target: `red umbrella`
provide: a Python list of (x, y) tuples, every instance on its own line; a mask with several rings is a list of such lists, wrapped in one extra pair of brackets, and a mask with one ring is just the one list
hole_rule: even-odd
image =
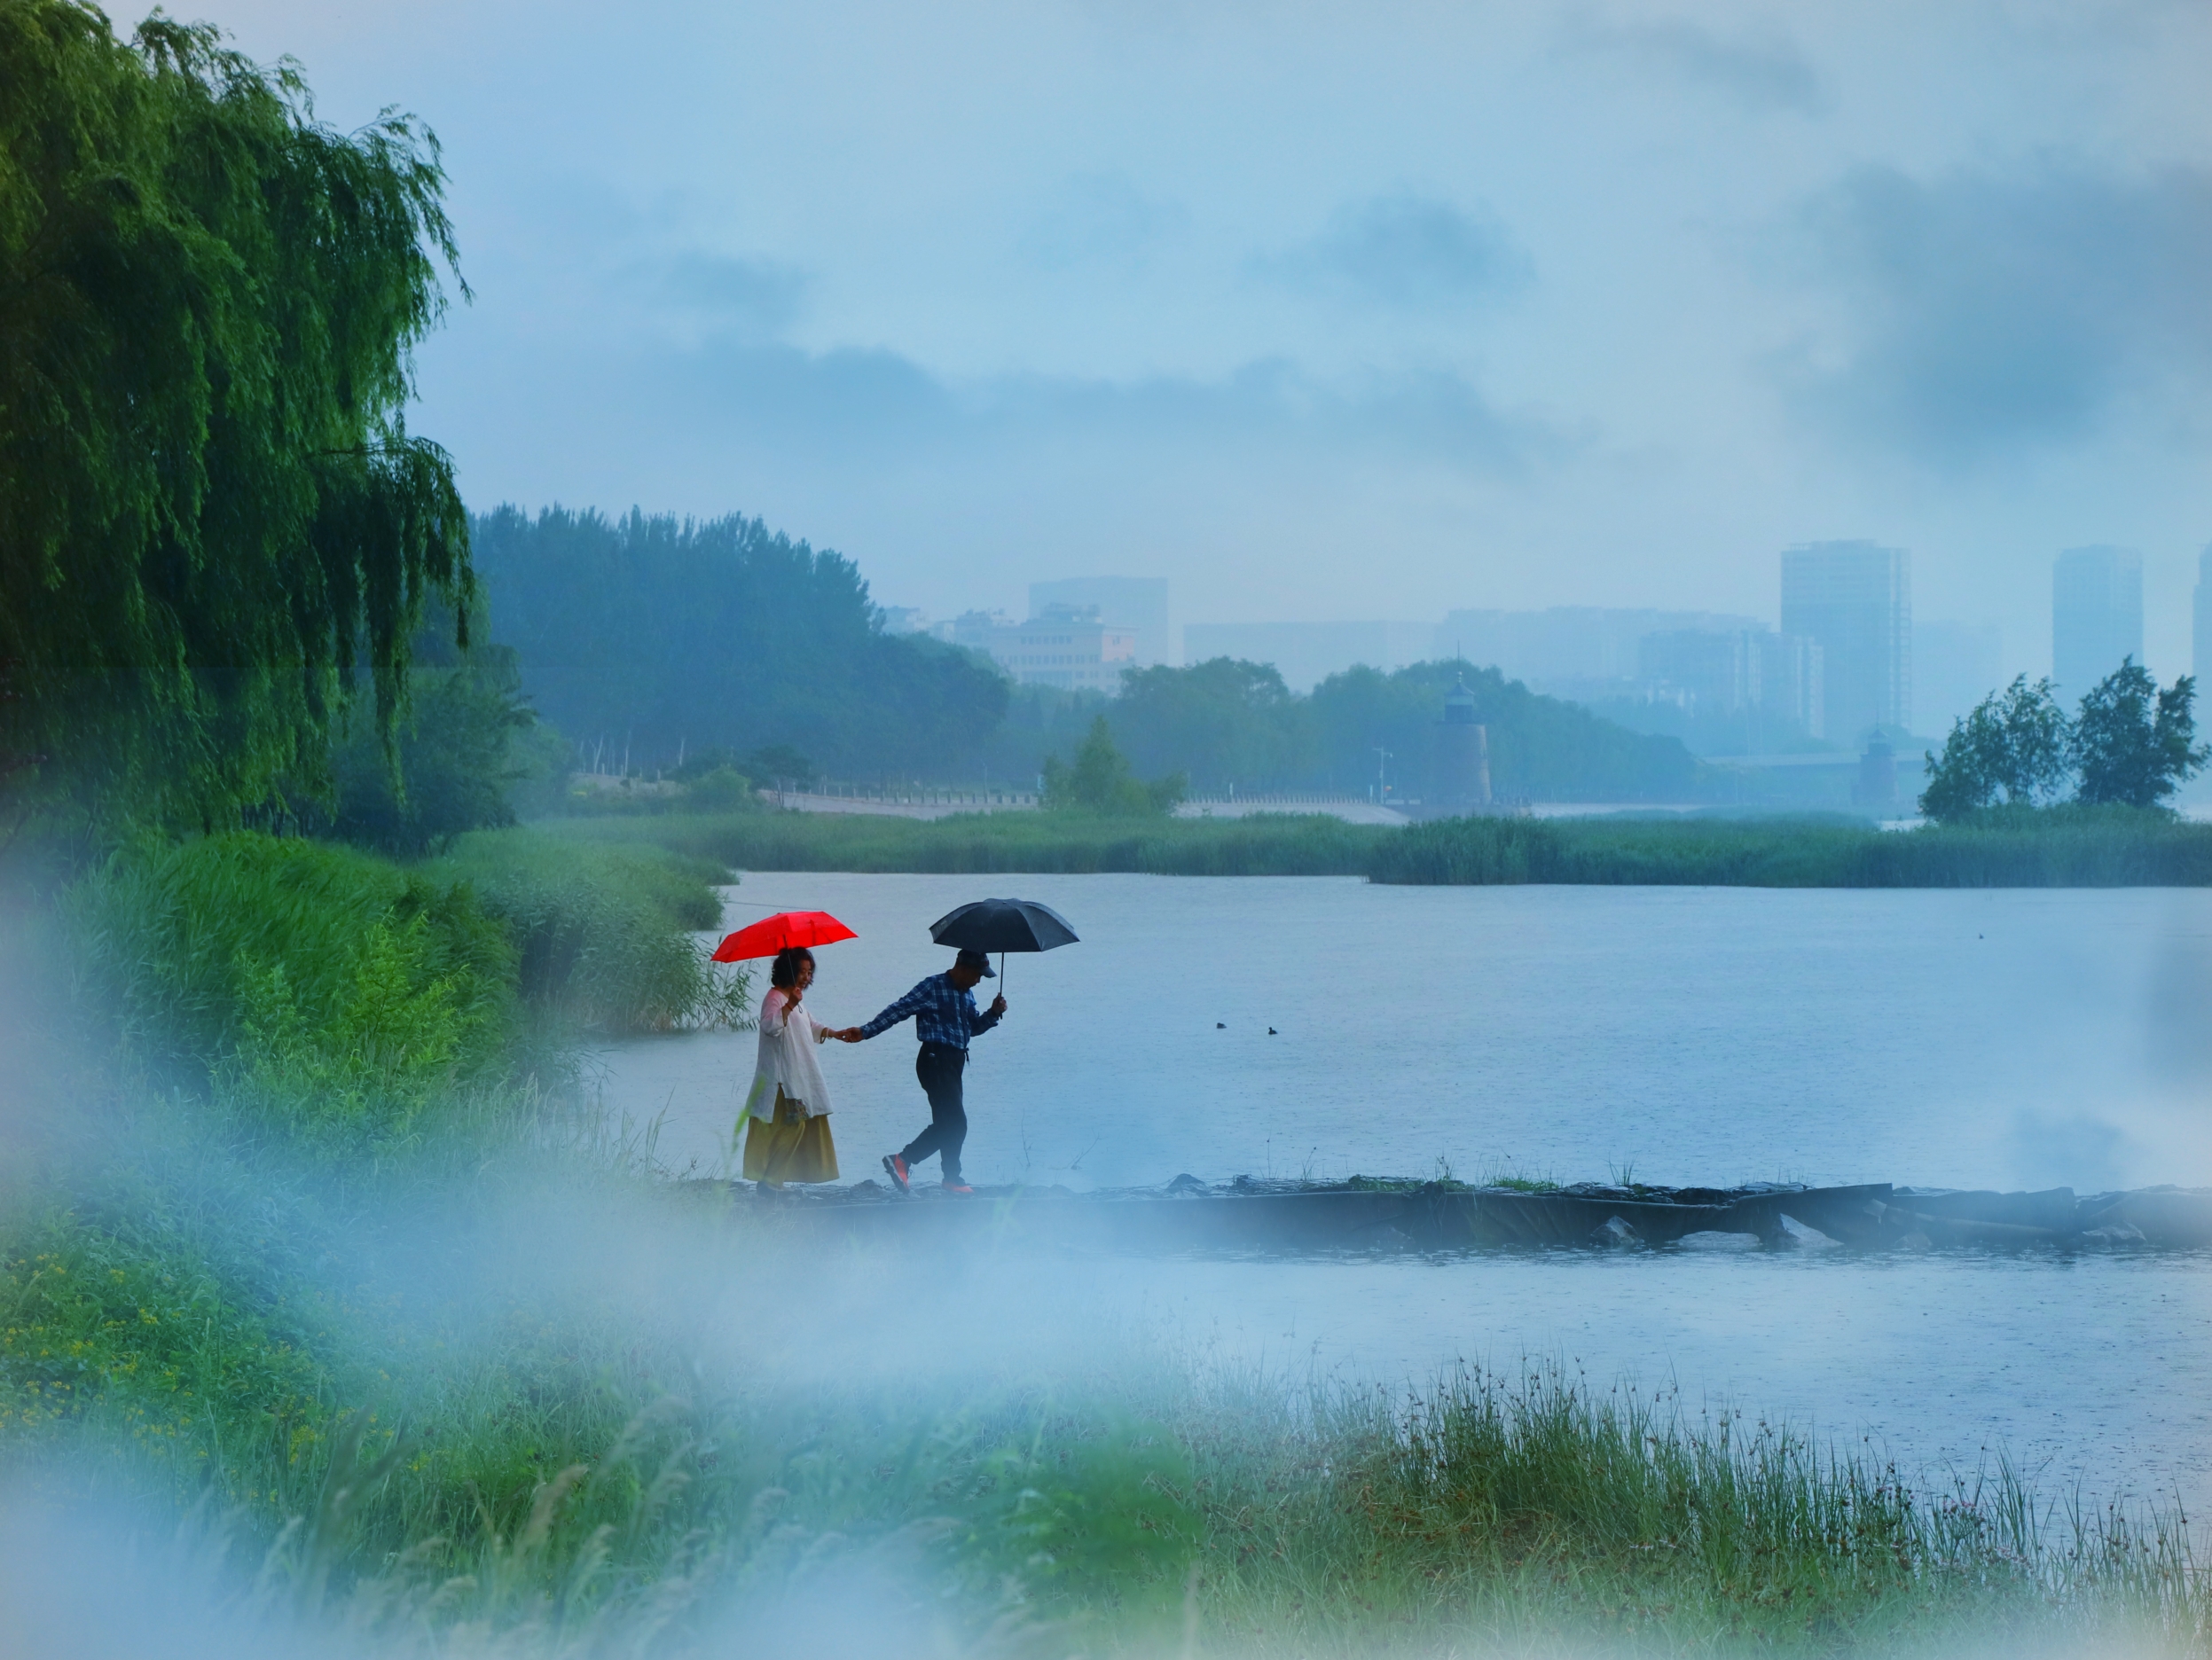
[(713, 961), (726, 962), (772, 956), (787, 948), (820, 945), (856, 937), (856, 932), (824, 911), (780, 912), (751, 924), (725, 937), (713, 953)]

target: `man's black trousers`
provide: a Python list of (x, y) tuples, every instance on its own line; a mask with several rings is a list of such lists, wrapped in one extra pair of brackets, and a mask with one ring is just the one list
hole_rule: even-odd
[(963, 1100), (963, 1073), (968, 1052), (952, 1045), (926, 1042), (921, 1045), (916, 1060), (916, 1076), (931, 1106), (931, 1123), (900, 1154), (910, 1167), (934, 1154), (940, 1155), (940, 1173), (945, 1182), (960, 1183), (961, 1152), (968, 1129)]

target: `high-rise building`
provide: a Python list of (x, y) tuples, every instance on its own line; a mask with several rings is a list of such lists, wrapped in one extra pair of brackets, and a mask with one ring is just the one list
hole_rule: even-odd
[(1912, 632), (1910, 553), (1906, 551), (1855, 540), (1800, 544), (1781, 554), (1781, 631), (1811, 638), (1822, 649), (1825, 732), (1830, 739), (1854, 744), (1872, 729), (1909, 730), (1912, 713)]
[(1679, 702), (1687, 712), (1706, 716), (1757, 716), (1761, 722), (1750, 733), (1755, 742), (1773, 741), (1792, 732), (1816, 738), (1824, 736), (1821, 647), (1811, 638), (1754, 628), (1732, 630), (1672, 630), (1645, 635), (1638, 645), (1637, 669), (1643, 693)]
[(1824, 659), (1822, 646), (1806, 635), (1762, 632), (1753, 637), (1759, 651), (1761, 712), (1777, 734), (1794, 728), (1816, 740), (1827, 737)]
[(2212, 544), (2208, 544), (2200, 554), (2199, 578), (2194, 594), (2192, 673), (2197, 680), (2201, 695), (2212, 696)]
[(1587, 699), (1628, 691), (1638, 678), (1641, 641), (1652, 634), (1699, 632), (1726, 634), (1761, 628), (1755, 618), (1720, 614), (1593, 607), (1556, 607), (1539, 611), (1469, 609), (1450, 611), (1435, 630), (1432, 655), (1439, 659), (1462, 659), (1552, 695)]
[(2143, 660), (2143, 576), (2141, 554), (2130, 549), (2096, 544), (2066, 550), (2054, 561), (2052, 596), (2052, 677), (2065, 698), (2077, 700), (2131, 657), (2139, 664)]
[(2001, 687), (2002, 636), (1997, 624), (1935, 621), (1915, 623), (1913, 630), (1913, 716), (1917, 730), (1939, 736), (1947, 732), (1950, 725)]
[(1179, 662), (1171, 631), (1169, 580), (1121, 576), (1095, 576), (1031, 583), (1029, 591), (1031, 617), (1041, 617), (1053, 607), (1066, 607), (1079, 611), (1094, 606), (1102, 621), (1117, 630), (1131, 632), (1135, 639), (1134, 665), (1141, 667)]

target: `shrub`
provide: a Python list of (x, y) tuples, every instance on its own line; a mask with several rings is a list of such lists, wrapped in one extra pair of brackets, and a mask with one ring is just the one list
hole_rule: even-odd
[(1041, 804), (1047, 810), (1083, 813), (1102, 817), (1166, 818), (1188, 792), (1187, 777), (1179, 772), (1146, 783), (1136, 779), (1126, 756), (1114, 746), (1106, 718), (1100, 715), (1094, 720), (1071, 766), (1053, 756), (1043, 764)]
[(686, 1026), (743, 1022), (749, 1002), (749, 974), (718, 970), (687, 931), (711, 929), (720, 922), (721, 904), (711, 885), (727, 875), (719, 865), (648, 847), (596, 846), (529, 830), (481, 832), (462, 837), (449, 854), (418, 868), (441, 881), (466, 885), (482, 909), (503, 924), (518, 958), (520, 991), (529, 1004), (578, 1024), (608, 1031), (663, 1030)]
[(514, 1026), (514, 957), (502, 929), (468, 895), (346, 848), (237, 832), (169, 846), (145, 844), (123, 850), (73, 887), (66, 899), (85, 989), (122, 1015), (126, 1038), (143, 1061), (212, 1084), (271, 1126), (314, 1140), (384, 1140), (404, 1134), (441, 1091), (498, 1076)]

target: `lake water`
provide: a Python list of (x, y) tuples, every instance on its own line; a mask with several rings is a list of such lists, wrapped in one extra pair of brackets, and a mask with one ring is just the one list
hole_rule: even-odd
[[(2212, 1183), (2212, 892), (2161, 890), (1900, 893), (1614, 889), (1391, 889), (1346, 880), (876, 876), (762, 873), (729, 891), (729, 927), (780, 908), (828, 908), (861, 936), (823, 951), (811, 1004), (830, 1023), (859, 1022), (946, 960), (926, 925), (964, 899), (1012, 892), (1059, 908), (1085, 938), (1056, 953), (1010, 959), (1008, 1022), (977, 1040), (969, 1075), (970, 1178), (1109, 1186), (1240, 1174), (1528, 1174), (1725, 1184), (1753, 1178), (2012, 1187)], [(1424, 1378), (1455, 1360), (1557, 1359), (1808, 1421), (1841, 1438), (1871, 1435), (1916, 1468), (2002, 1450), (2052, 1484), (2212, 1498), (2212, 1264), (2197, 1257), (1864, 1256), (1836, 1250), (1768, 1253), (1738, 1241), (1667, 1251), (1333, 1261), (1118, 1261), (1085, 1283), (1094, 1307), (1238, 1357), (1382, 1382)], [(602, 1056), (609, 1104), (660, 1125), (656, 1152), (671, 1169), (714, 1167), (752, 1065), (751, 1034), (707, 1034), (629, 1043)], [(866, 1177), (925, 1121), (908, 1028), (824, 1053), (847, 1180)]]

